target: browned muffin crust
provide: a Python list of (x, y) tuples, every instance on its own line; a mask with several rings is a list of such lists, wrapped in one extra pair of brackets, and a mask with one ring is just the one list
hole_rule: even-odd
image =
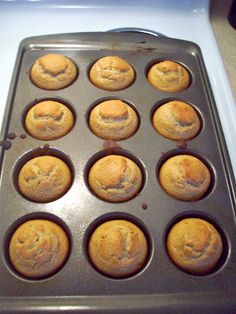
[(142, 183), (142, 175), (141, 171), (135, 162), (125, 157), (117, 155), (109, 155), (98, 160), (91, 168), (89, 172), (88, 178), (88, 182), (91, 189), (98, 197), (104, 200), (111, 202), (121, 202), (129, 200), (133, 198), (140, 191)]
[(132, 275), (142, 268), (146, 260), (148, 252), (148, 246), (146, 238), (144, 234), (137, 226), (130, 222), (125, 220), (114, 220), (103, 223), (93, 233), (90, 239), (88, 249), (90, 258), (94, 266), (100, 271), (106, 275), (118, 278)]
[(89, 125), (94, 134), (104, 139), (119, 140), (126, 139), (135, 133), (137, 129), (138, 125), (138, 118), (136, 112), (127, 104), (123, 101), (116, 99), (111, 100), (103, 101), (94, 108), (91, 112), (89, 118)]
[(99, 88), (110, 91), (114, 91), (121, 90), (130, 86), (133, 82), (135, 78), (135, 73), (133, 68), (128, 62), (121, 58), (117, 56), (107, 56), (102, 58), (95, 62), (95, 63), (91, 68), (89, 74), (90, 81)]
[(190, 84), (190, 76), (187, 70), (181, 65), (175, 62), (167, 60), (160, 62), (153, 65), (150, 69), (147, 75), (148, 81), (156, 88), (162, 91), (169, 92), (179, 92), (184, 90), (188, 88)]
[(68, 258), (69, 250), (69, 240), (67, 234), (60, 226), (53, 222), (48, 220), (39, 219), (37, 220), (30, 220), (20, 225), (14, 233), (10, 241), (9, 250), (9, 256), (12, 264), (18, 273), (28, 278), (39, 279), (51, 275), (60, 269)]
[(189, 155), (178, 155), (168, 159), (162, 166), (159, 172), (159, 181), (163, 189), (169, 194), (173, 197), (180, 200), (189, 201), (196, 201), (200, 199), (204, 196), (208, 189), (210, 185), (211, 181), (211, 177), (210, 172), (203, 162), (197, 158)]
[(54, 140), (64, 136), (73, 128), (74, 124), (74, 117), (72, 112), (68, 108), (68, 107), (61, 103), (56, 101), (46, 100), (48, 101), (43, 101), (38, 103), (31, 108), (28, 112), (25, 119), (25, 126), (29, 134), (35, 138), (42, 140)]
[(184, 102), (180, 101), (171, 101), (162, 105), (154, 112), (152, 121), (154, 127), (158, 133), (167, 138), (173, 140), (187, 140), (191, 139), (196, 136), (199, 132), (201, 125), (199, 118), (195, 110), (188, 104)]
[(32, 201), (41, 203), (42, 202), (50, 202), (57, 199), (66, 193), (70, 186), (72, 181), (72, 177), (71, 172), (69, 168), (64, 161), (56, 157), (50, 156), (40, 156), (30, 160), (24, 164), (19, 173), (18, 178), (18, 187), (21, 193), (27, 198)]
[(78, 71), (76, 65), (70, 59), (63, 55), (59, 54), (46, 54), (35, 61), (31, 68), (30, 73), (30, 77), (32, 81), (37, 87), (48, 90), (56, 90), (64, 88), (68, 86), (73, 83), (77, 76)]
[(205, 274), (211, 272), (217, 264), (222, 254), (223, 248), (222, 240), (220, 235), (213, 225), (202, 219), (196, 218), (188, 218), (182, 220), (173, 226), (168, 235), (166, 245), (168, 254), (174, 263), (180, 268), (193, 274)]

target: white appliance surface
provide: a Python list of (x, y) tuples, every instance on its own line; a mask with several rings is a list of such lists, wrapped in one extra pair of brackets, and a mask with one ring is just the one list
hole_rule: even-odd
[(74, 0), (0, 0), (0, 122), (0, 126), (2, 122), (13, 69), (19, 44), (24, 37), (49, 34), (73, 32), (105, 31), (111, 29), (125, 27), (133, 27), (150, 29), (164, 34), (169, 37), (177, 38), (192, 41), (198, 44), (201, 49), (217, 106), (234, 172), (236, 177), (236, 147), (235, 143), (236, 133), (236, 107), (218, 48), (209, 21), (209, 0), (112, 0), (90, 0), (84, 1)]

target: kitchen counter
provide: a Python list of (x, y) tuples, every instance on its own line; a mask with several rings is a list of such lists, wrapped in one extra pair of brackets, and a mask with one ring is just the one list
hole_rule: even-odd
[(233, 0), (227, 0), (221, 1), (211, 0), (210, 18), (212, 26), (218, 45), (225, 67), (230, 82), (231, 88), (236, 101), (236, 74), (235, 70), (236, 66), (236, 31), (230, 24), (228, 20), (228, 14)]

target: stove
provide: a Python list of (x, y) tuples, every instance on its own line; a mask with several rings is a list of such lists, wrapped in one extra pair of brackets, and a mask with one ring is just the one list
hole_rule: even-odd
[[(60, 203), (30, 203), (17, 194), (6, 188), (11, 174), (15, 177), (13, 164), (16, 160), (14, 153), (21, 156), (21, 140), (18, 136), (14, 144), (16, 149), (5, 152), (10, 158), (4, 169), (6, 182), (1, 178), (1, 195), (6, 195), (5, 201), (1, 198), (2, 211), (1, 215), (2, 221), (0, 236), (4, 255), (0, 262), (0, 270), (10, 265), (7, 261), (8, 239), (13, 230), (25, 214), (44, 215), (56, 213), (68, 225), (72, 233), (73, 245), (72, 255), (68, 261), (69, 266), (64, 274), (65, 281), (61, 281), (55, 276), (52, 281), (27, 282), (26, 277), (16, 281), (15, 275), (5, 269), (2, 278), (2, 285), (6, 298), (0, 297), (0, 310), (9, 309), (6, 313), (21, 312), (25, 309), (39, 309), (45, 313), (63, 311), (77, 312), (79, 299), (81, 313), (94, 312), (98, 313), (109, 312), (123, 313), (122, 308), (128, 309), (127, 313), (134, 313), (142, 308), (144, 313), (154, 313), (156, 304), (160, 301), (158, 313), (177, 313), (184, 304), (186, 312), (197, 312), (199, 303), (205, 313), (224, 313), (223, 309), (235, 309), (235, 281), (233, 276), (236, 258), (232, 244), (236, 240), (234, 220), (235, 212), (228, 211), (236, 202), (228, 180), (227, 173), (218, 171), (215, 177), (219, 182), (214, 191), (218, 198), (214, 201), (210, 198), (204, 203), (187, 203), (169, 199), (165, 207), (156, 191), (148, 191), (144, 199), (137, 197), (132, 204), (100, 204), (94, 201), (95, 197), (89, 194), (83, 181), (86, 168), (77, 165), (77, 181), (81, 181), (79, 194), (74, 186)], [(158, 38), (165, 36), (194, 42), (200, 47), (208, 74), (234, 173), (236, 176), (236, 149), (235, 145), (236, 129), (234, 121), (236, 117), (235, 103), (211, 27), (209, 19), (209, 0), (181, 0), (177, 1), (165, 0), (100, 0), (0, 0), (0, 121), (1, 125), (14, 125), (14, 118), (9, 122), (4, 114), (19, 44), (24, 38), (49, 34), (66, 34), (74, 38), (80, 37), (71, 33), (116, 31), (117, 32), (143, 32), (156, 37), (155, 42), (160, 50), (161, 39), (158, 44)], [(82, 244), (88, 233), (91, 218), (102, 219), (101, 212), (105, 217), (109, 208), (111, 216), (119, 211), (120, 218), (135, 215), (146, 223), (151, 231), (149, 240), (151, 267), (149, 272), (133, 281), (128, 278), (124, 286), (120, 280), (100, 278), (100, 274), (93, 274), (82, 251)], [(172, 265), (167, 262), (164, 249), (165, 233), (173, 219), (180, 219), (181, 211), (191, 216), (197, 214), (210, 219), (212, 212), (216, 223), (224, 227), (221, 233), (224, 244), (224, 252), (221, 262), (222, 272), (216, 272), (207, 276), (194, 276), (176, 271), (176, 276), (171, 278)], [(204, 99), (201, 94), (211, 97), (207, 83), (198, 93), (195, 85), (193, 89), (198, 99), (203, 99), (202, 104), (204, 108)], [(75, 142), (69, 140), (67, 152), (81, 153), (75, 148), (78, 137), (74, 136)], [(95, 142), (100, 146), (100, 142), (90, 137), (85, 140), (97, 153), (101, 147), (93, 147)], [(161, 290), (150, 289), (150, 282), (163, 284), (165, 289)], [(86, 124), (78, 123), (78, 134), (85, 134)], [(125, 295), (115, 294), (114, 286), (124, 288)], [(22, 151), (26, 152), (25, 147), (32, 148), (30, 138), (22, 146)], [(61, 38), (64, 45), (65, 36), (53, 36), (56, 46)], [(76, 276), (78, 254), (81, 258), (82, 266)], [(176, 300), (170, 297), (172, 287), (177, 287)], [(209, 293), (196, 293), (206, 286), (210, 286)], [(31, 61), (25, 66), (21, 65), (25, 76), (30, 66)], [(144, 294), (137, 290), (132, 296), (133, 287), (142, 287)], [(26, 96), (30, 95), (21, 87), (26, 85), (18, 85), (18, 89)], [(187, 52), (197, 57), (198, 48)], [(81, 101), (85, 107), (79, 114), (83, 116), (87, 107), (86, 102)], [(160, 274), (155, 270), (158, 263), (168, 267), (159, 268)], [(153, 195), (154, 204), (148, 205), (142, 201), (151, 200)], [(90, 95), (86, 85), (81, 87), (86, 95)], [(212, 119), (218, 120), (215, 111), (211, 109)], [(164, 215), (156, 214), (156, 204)], [(208, 134), (207, 142), (211, 141), (213, 132)], [(214, 123), (214, 133), (221, 131)], [(50, 148), (47, 143), (43, 147), (44, 152)], [(180, 293), (190, 290), (191, 296)], [(147, 108), (143, 106), (142, 113), (147, 114)], [(151, 184), (157, 178), (149, 176)], [(80, 156), (75, 155), (73, 160), (77, 162)], [(120, 36), (112, 34), (112, 41)], [(179, 45), (177, 50), (180, 56), (182, 51)], [(14, 99), (14, 108), (20, 109), (17, 104)], [(144, 137), (135, 143), (144, 143)], [(230, 189), (229, 198), (226, 192), (226, 187)], [(198, 147), (206, 146), (203, 140)], [(172, 282), (167, 280), (169, 271)], [(84, 279), (84, 288), (81, 274), (85, 274)], [(162, 155), (170, 150), (164, 148)], [(35, 47), (31, 38), (30, 47)], [(223, 159), (228, 155), (223, 154), (219, 157)], [(147, 91), (142, 98), (146, 101)], [(184, 283), (182, 291), (179, 283)], [(65, 148), (63, 141), (59, 146)], [(152, 250), (152, 239), (155, 244)], [(107, 38), (108, 34), (101, 34)], [(127, 47), (131, 46), (128, 40)]]
[(118, 28), (140, 28), (163, 34), (168, 37), (192, 41), (200, 46), (206, 66), (216, 103), (233, 168), (234, 174), (236, 176), (236, 148), (235, 144), (236, 128), (234, 121), (236, 117), (236, 107), (219, 51), (212, 31), (209, 19), (209, 0), (182, 0), (178, 1), (154, 0), (123, 0), (117, 1), (103, 0), (99, 1), (91, 0), (84, 1), (68, 0), (1, 0), (0, 5), (0, 41), (1, 45), (0, 56), (0, 123), (3, 122), (5, 106), (18, 47), (21, 40), (26, 37), (47, 34), (98, 31), (105, 31)]

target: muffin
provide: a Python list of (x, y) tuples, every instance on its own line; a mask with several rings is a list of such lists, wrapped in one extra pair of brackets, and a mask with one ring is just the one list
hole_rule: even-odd
[(156, 88), (162, 91), (169, 92), (179, 92), (184, 90), (187, 89), (190, 84), (190, 76), (188, 72), (184, 67), (177, 63), (172, 61), (166, 60), (161, 62), (160, 62), (153, 65), (150, 69), (147, 75), (148, 81)]
[(107, 56), (98, 60), (91, 68), (89, 74), (89, 78), (92, 83), (99, 88), (110, 91), (117, 91), (126, 88), (132, 84), (135, 78), (135, 74), (134, 70), (130, 64), (122, 58), (115, 56)]
[(154, 127), (158, 133), (167, 138), (173, 140), (187, 140), (191, 139), (196, 136), (199, 132), (201, 125), (199, 118), (195, 110), (188, 104), (184, 102), (180, 101), (171, 101), (162, 105), (154, 112), (152, 120)]
[(129, 105), (122, 101), (117, 99), (113, 99), (111, 100), (103, 101), (94, 108), (91, 112), (89, 118), (89, 125), (94, 134), (104, 139), (119, 140), (127, 139), (129, 137), (134, 134), (137, 129), (138, 125), (138, 118), (136, 113)]
[(28, 112), (25, 119), (25, 126), (29, 134), (33, 137), (40, 140), (54, 140), (64, 136), (73, 128), (74, 122), (74, 117), (72, 113), (68, 108), (68, 107), (61, 103), (56, 101), (46, 100), (48, 101), (43, 101), (38, 103), (31, 108)]
[(9, 248), (9, 255), (11, 263), (18, 273), (28, 278), (35, 279), (39, 279), (51, 275), (60, 269), (68, 258), (69, 250), (69, 240), (65, 231), (57, 224), (51, 221), (42, 219), (36, 220), (29, 220), (18, 227), (11, 238)]
[(54, 201), (66, 193), (70, 186), (72, 182), (72, 177), (71, 172), (69, 168), (65, 162), (56, 157), (50, 156), (39, 156), (28, 161), (21, 169), (18, 176), (18, 187), (21, 193), (27, 198), (32, 201), (41, 203)]
[(38, 87), (47, 90), (58, 90), (66, 87), (73, 83), (77, 76), (78, 71), (76, 66), (70, 59), (63, 55), (59, 54), (46, 54), (35, 61), (31, 68), (30, 73), (30, 77), (33, 83)]
[(222, 240), (220, 235), (213, 225), (202, 219), (196, 218), (188, 218), (180, 221), (172, 227), (168, 235), (166, 245), (168, 254), (174, 263), (180, 268), (192, 274), (205, 274), (211, 272), (217, 264), (222, 254), (223, 248)]
[(137, 226), (130, 222), (125, 220), (111, 220), (113, 221), (108, 221), (100, 225), (93, 233), (89, 241), (88, 250), (91, 261), (96, 268), (104, 274), (108, 276), (117, 278), (130, 276), (140, 270), (143, 266), (147, 258), (148, 250), (147, 240), (144, 234)]
[(196, 201), (200, 199), (205, 195), (209, 188), (211, 181), (211, 176), (209, 171), (205, 164), (197, 158), (190, 155), (178, 155), (168, 159), (162, 166), (159, 172), (159, 181), (162, 187), (168, 194), (177, 199), (187, 201)]
[(91, 189), (98, 197), (106, 201), (113, 202), (121, 202), (129, 200), (133, 198), (140, 191), (142, 184), (142, 175), (140, 170), (136, 163), (129, 159), (125, 157), (118, 155), (109, 155), (98, 160), (91, 168), (89, 172), (88, 178), (88, 182)]

